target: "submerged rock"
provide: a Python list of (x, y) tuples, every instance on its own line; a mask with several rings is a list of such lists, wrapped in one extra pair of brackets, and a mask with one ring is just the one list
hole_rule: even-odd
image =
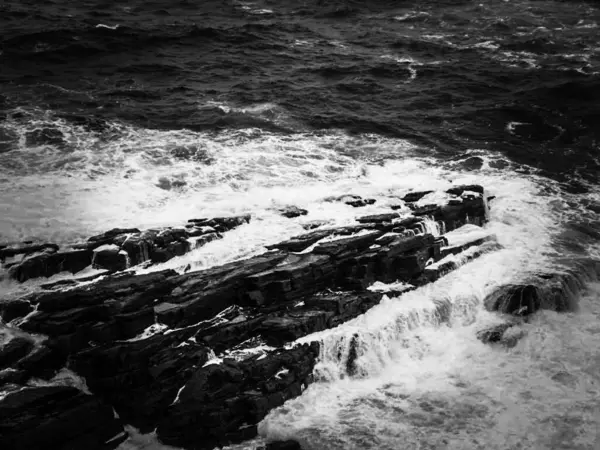
[(299, 208), (295, 206), (286, 206), (286, 207), (279, 210), (279, 213), (283, 216), (287, 218), (295, 218), (303, 215), (307, 215), (308, 211), (304, 209)]
[(357, 195), (350, 194), (336, 197), (329, 197), (324, 200), (327, 201), (335, 202), (333, 201), (341, 202), (347, 205), (354, 207), (362, 207), (376, 203), (376, 199), (368, 198), (370, 199), (365, 199)]
[(481, 157), (473, 156), (475, 157), (470, 157), (461, 162), (461, 166), (465, 169), (470, 171), (479, 170), (483, 165), (484, 161)]
[(527, 281), (521, 284), (512, 284), (499, 287), (484, 299), (484, 305), (489, 310), (521, 316), (530, 315), (541, 309), (546, 309), (561, 312), (572, 311), (577, 309), (578, 300), (584, 290), (586, 282), (597, 280), (600, 274), (600, 261), (590, 258), (582, 258), (580, 259), (563, 261), (565, 267), (554, 272), (542, 272), (530, 277)]

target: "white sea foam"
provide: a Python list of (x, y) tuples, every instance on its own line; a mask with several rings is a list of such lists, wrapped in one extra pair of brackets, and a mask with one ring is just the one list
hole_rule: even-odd
[[(504, 250), (492, 252), (429, 285), (394, 298), (385, 298), (380, 305), (344, 325), (302, 339), (323, 341), (322, 354), (316, 372), (321, 381), (268, 416), (259, 429), (265, 438), (298, 438), (308, 448), (395, 448), (400, 435), (407, 448), (416, 448), (419, 442), (450, 448), (478, 448), (466, 436), (464, 430), (492, 448), (508, 428), (516, 430), (513, 438), (532, 444), (526, 432), (528, 426), (576, 417), (576, 432), (589, 439), (582, 429), (595, 423), (588, 412), (597, 407), (592, 382), (596, 380), (592, 362), (586, 363), (583, 347), (568, 343), (575, 338), (590, 343), (589, 348), (599, 348), (592, 319), (573, 314), (542, 313), (523, 329), (528, 333), (512, 351), (494, 349), (477, 342), (474, 331), (497, 317), (482, 310), (481, 301), (495, 286), (524, 279), (528, 274), (553, 266), (554, 236), (561, 232), (565, 221), (593, 216), (581, 202), (598, 199), (596, 191), (576, 197), (561, 193), (554, 183), (539, 177), (490, 167), (497, 156), (476, 149), (466, 153), (484, 158), (482, 170), (465, 173), (459, 160), (439, 162), (405, 141), (368, 135), (353, 137), (337, 132), (279, 136), (253, 129), (219, 134), (148, 130), (114, 125), (104, 139), (56, 120), (52, 124), (64, 130), (67, 142), (77, 143), (66, 162), (59, 149), (48, 146), (28, 148), (23, 141), (10, 176), (0, 184), (2, 239), (17, 241), (31, 235), (64, 243), (118, 226), (182, 225), (189, 218), (252, 213), (251, 222), (188, 254), (148, 270), (192, 264), (197, 270), (265, 251), (264, 246), (303, 232), (302, 222), (324, 219), (332, 225), (351, 225), (358, 216), (389, 211), (409, 190), (444, 190), (456, 184), (482, 184), (495, 199), (491, 203), (491, 221), (484, 232), (496, 234)], [(375, 204), (358, 209), (327, 198), (351, 193), (378, 200)], [(307, 217), (286, 219), (274, 210), (289, 203), (310, 211)], [(155, 186), (159, 176), (187, 181), (183, 187), (167, 191)], [(176, 158), (173, 149), (186, 146), (212, 162)], [(270, 350), (258, 343), (227, 355), (241, 358)], [(451, 246), (472, 238), (476, 228), (450, 233)], [(582, 407), (580, 414), (570, 411), (560, 401), (566, 394)], [(600, 313), (591, 298), (582, 307), (599, 317)], [(543, 425), (533, 434), (543, 443), (548, 429)], [(374, 152), (389, 159), (382, 164), (369, 158)], [(436, 193), (422, 203), (444, 201)], [(354, 377), (347, 376), (347, 363), (353, 365)], [(541, 406), (541, 396), (548, 396), (549, 402)], [(348, 361), (352, 345), (356, 354)]]
[[(477, 341), (476, 332), (484, 327), (498, 322), (499, 316), (485, 311), (482, 306), (483, 298), (498, 286), (525, 280), (531, 274), (553, 267), (553, 243), (567, 217), (577, 217), (582, 211), (570, 211), (565, 198), (552, 184), (536, 177), (492, 171), (485, 164), (483, 172), (468, 177), (470, 182), (480, 182), (496, 197), (491, 204), (491, 221), (484, 230), (471, 225), (449, 233), (450, 245), (458, 245), (494, 233), (504, 249), (483, 255), (475, 263), (467, 264), (434, 283), (393, 298), (384, 297), (381, 303), (363, 315), (336, 328), (301, 338), (300, 342), (321, 341), (321, 354), (315, 372), (319, 381), (311, 386), (298, 398), (271, 412), (258, 428), (264, 439), (296, 439), (307, 449), (330, 448), (395, 449), (401, 441), (403, 448), (414, 449), (422, 448), (477, 449), (483, 442), (487, 448), (502, 449), (524, 443), (530, 448), (545, 449), (559, 442), (567, 449), (580, 442), (580, 448), (592, 449), (598, 446), (596, 411), (600, 404), (597, 366), (600, 356), (595, 349), (599, 348), (600, 285), (581, 300), (582, 311), (578, 314), (539, 313), (531, 323), (518, 326), (510, 331), (514, 336), (523, 336), (514, 349), (495, 348)], [(436, 172), (435, 179), (442, 180), (448, 172)]]

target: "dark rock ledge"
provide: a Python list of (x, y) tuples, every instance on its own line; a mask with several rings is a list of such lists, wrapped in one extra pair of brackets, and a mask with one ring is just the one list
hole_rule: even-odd
[(48, 277), (64, 271), (76, 273), (91, 265), (97, 269), (105, 269), (111, 272), (121, 271), (129, 267), (144, 263), (158, 263), (165, 262), (177, 256), (181, 256), (214, 240), (221, 238), (223, 233), (250, 221), (250, 215), (244, 216), (191, 219), (185, 227), (152, 229), (141, 231), (136, 228), (115, 228), (96, 236), (90, 237), (86, 242), (73, 245), (61, 251), (57, 244), (47, 243), (39, 244), (27, 243), (11, 246), (0, 246), (0, 262), (8, 271), (10, 277), (20, 282), (33, 278)]
[[(482, 226), (488, 218), (487, 196), (481, 186), (451, 188), (447, 205), (414, 208), (411, 217), (401, 216), (397, 212), (359, 218), (355, 227), (318, 229), (276, 245), (262, 255), (183, 275), (167, 270), (141, 275), (125, 272), (82, 285), (56, 284), (23, 298), (1, 301), (0, 308), (4, 321), (12, 321), (0, 344), (0, 416), (12, 418), (0, 425), (0, 449), (25, 448), (115, 448), (123, 438), (123, 424), (131, 424), (146, 433), (156, 429), (159, 439), (167, 444), (193, 449), (206, 449), (255, 436), (257, 423), (272, 409), (297, 396), (312, 382), (312, 372), (319, 354), (319, 342), (290, 346), (296, 339), (338, 325), (362, 314), (380, 302), (384, 294), (365, 289), (373, 283), (401, 281), (417, 287), (431, 282), (465, 262), (498, 248), (494, 236), (480, 237), (459, 246), (448, 246), (447, 238), (429, 233), (436, 220), (437, 228), (447, 232), (469, 223)], [(143, 233), (133, 230), (117, 230), (92, 238), (81, 252), (107, 245), (117, 245), (136, 263), (147, 256)], [(63, 386), (45, 387), (28, 383), (33, 378), (51, 379), (64, 365), (85, 379), (91, 395)], [(187, 232), (211, 226), (218, 234), (241, 224), (246, 219), (192, 220)], [(153, 252), (181, 241), (157, 241), (159, 233), (151, 239)], [(422, 199), (416, 194), (405, 200)]]

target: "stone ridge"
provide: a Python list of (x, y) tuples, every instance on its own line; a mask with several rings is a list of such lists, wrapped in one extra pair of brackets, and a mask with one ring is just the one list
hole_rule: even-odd
[[(312, 372), (319, 355), (319, 343), (292, 345), (299, 338), (337, 326), (366, 312), (381, 301), (385, 293), (366, 290), (374, 281), (410, 283), (410, 290), (433, 281), (459, 266), (458, 256), (463, 263), (499, 247), (492, 235), (449, 248), (446, 237), (431, 233), (432, 226), (445, 233), (466, 224), (484, 225), (488, 218), (487, 196), (480, 186), (454, 188), (446, 205), (429, 207), (430, 216), (424, 215), (416, 206), (410, 218), (395, 213), (361, 217), (357, 226), (316, 230), (275, 245), (262, 255), (196, 272), (179, 274), (170, 269), (142, 275), (127, 272), (111, 275), (83, 285), (54, 284), (39, 292), (0, 304), (0, 314), (19, 328), (0, 346), (0, 383), (9, 395), (0, 400), (0, 410), (7, 405), (20, 414), (30, 406), (29, 395), (51, 403), (55, 412), (49, 416), (39, 442), (52, 442), (55, 448), (68, 447), (82, 437), (70, 426), (73, 414), (84, 414), (88, 421), (103, 425), (89, 429), (85, 448), (116, 448), (122, 437), (108, 438), (103, 430), (122, 430), (122, 424), (131, 424), (146, 433), (156, 429), (162, 442), (191, 449), (207, 449), (256, 436), (256, 424), (272, 409), (297, 396), (312, 382)], [(23, 387), (30, 377), (50, 378), (65, 364), (84, 379), (93, 395), (81, 400), (51, 402), (55, 393), (39, 387)], [(114, 230), (89, 239), (85, 251), (113, 245), (127, 250), (128, 257), (144, 258), (142, 232), (131, 230)], [(43, 448), (26, 436), (30, 422), (17, 420), (0, 435), (1, 449), (27, 442), (28, 448)], [(221, 219), (190, 220), (191, 231), (209, 227), (219, 233), (243, 223), (240, 219)], [(421, 201), (426, 194), (409, 197)], [(47, 336), (43, 342), (31, 336)]]
[[(222, 238), (222, 234), (250, 221), (250, 215), (229, 217), (220, 217), (208, 219), (191, 219), (185, 227), (152, 229), (141, 231), (136, 228), (115, 228), (96, 236), (90, 237), (85, 243), (77, 244), (63, 250), (56, 244), (48, 243), (40, 244), (26, 243), (16, 246), (0, 246), (0, 261), (8, 271), (10, 277), (20, 282), (39, 277), (49, 277), (63, 271), (67, 271), (74, 274), (91, 265), (95, 268), (115, 272), (144, 263), (152, 264), (165, 262), (177, 256), (181, 256), (214, 240)], [(8, 263), (6, 259), (14, 259), (18, 256), (22, 259)]]

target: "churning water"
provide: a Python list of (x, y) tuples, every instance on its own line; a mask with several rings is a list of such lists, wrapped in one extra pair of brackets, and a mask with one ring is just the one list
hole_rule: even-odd
[[(272, 411), (259, 426), (260, 439), (231, 448), (253, 448), (265, 440), (296, 438), (305, 449), (600, 449), (600, 284), (587, 284), (573, 313), (538, 312), (527, 322), (509, 329), (508, 346), (482, 344), (476, 332), (504, 319), (485, 310), (482, 299), (500, 285), (522, 281), (543, 270), (564, 270), (576, 260), (600, 257), (600, 215), (599, 158), (600, 50), (597, 37), (600, 14), (596, 2), (547, 0), (383, 1), (168, 1), (84, 2), (7, 0), (0, 7), (0, 243), (32, 240), (71, 243), (114, 227), (180, 225), (193, 217), (251, 213), (253, 221), (191, 253), (145, 270), (204, 268), (264, 252), (266, 246), (303, 232), (303, 224), (317, 220), (336, 226), (354, 223), (355, 217), (389, 210), (410, 189), (442, 190), (452, 184), (479, 183), (492, 195), (490, 220), (483, 233), (495, 234), (503, 248), (485, 254), (429, 286), (387, 298), (364, 315), (338, 327), (302, 339), (322, 342), (314, 383), (301, 396)], [(376, 198), (377, 203), (358, 210), (329, 199), (346, 193)], [(135, 436), (122, 448), (161, 448), (153, 436)], [(308, 209), (308, 215), (290, 221), (276, 212), (286, 204)], [(2, 292), (35, 289), (41, 281), (31, 281), (18, 286), (3, 280)], [(466, 228), (449, 235), (456, 244), (481, 231)]]

